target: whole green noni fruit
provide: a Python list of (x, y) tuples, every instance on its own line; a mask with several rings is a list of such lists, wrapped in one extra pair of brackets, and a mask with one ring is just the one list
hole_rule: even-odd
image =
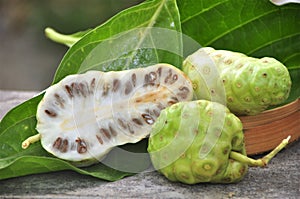
[(265, 166), (275, 154), (283, 148), (288, 142), (289, 138), (284, 140), (282, 144), (269, 154), (261, 159), (255, 160), (247, 157), (244, 142), (244, 135), (242, 129), (242, 124), (238, 117), (231, 113), (228, 108), (221, 104), (214, 102), (203, 100), (197, 100), (199, 101), (181, 102), (177, 103), (163, 110), (157, 120), (152, 127), (149, 139), (148, 149), (154, 168), (161, 173), (171, 181), (179, 181), (188, 184), (193, 184), (202, 182), (225, 183), (231, 183), (240, 181), (245, 175), (248, 169), (248, 165), (253, 166)]
[(245, 54), (224, 50), (216, 50), (210, 47), (204, 47), (187, 57), (183, 64), (183, 70), (193, 82), (193, 86), (195, 93), (195, 99), (204, 99), (218, 102), (228, 106), (231, 112), (240, 115), (255, 115), (265, 110), (272, 105), (277, 105), (282, 103), (288, 98), (291, 87), (291, 79), (287, 68), (281, 63), (274, 58), (266, 57), (260, 59), (246, 56)]

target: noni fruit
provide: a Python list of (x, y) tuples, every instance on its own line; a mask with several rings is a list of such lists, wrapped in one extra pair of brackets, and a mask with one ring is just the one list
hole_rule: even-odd
[(183, 71), (188, 75), (192, 82), (195, 93), (195, 99), (204, 99), (218, 102), (228, 106), (231, 112), (240, 115), (255, 115), (265, 110), (271, 105), (277, 105), (282, 103), (288, 98), (291, 87), (291, 79), (287, 68), (281, 63), (274, 58), (266, 57), (260, 59), (246, 56), (245, 54), (224, 50), (216, 50), (210, 47), (204, 47), (187, 57), (183, 64)]
[(272, 152), (263, 158), (258, 160), (254, 160), (247, 157), (244, 144), (244, 138), (241, 121), (224, 106), (220, 103), (203, 100), (198, 101), (180, 102), (164, 109), (153, 126), (150, 135), (148, 149), (154, 168), (160, 172), (171, 181), (179, 181), (188, 184), (193, 184), (202, 182), (227, 183), (238, 182), (244, 177), (248, 169), (248, 165), (253, 166), (265, 166), (271, 158), (287, 144), (289, 137), (278, 147)]
[(148, 67), (115, 72), (90, 71), (86, 73), (73, 75), (68, 76), (58, 83), (48, 88), (37, 109), (37, 126), (36, 128), (39, 133), (23, 142), (23, 148), (28, 147), (30, 143), (41, 139), (42, 146), (50, 153), (62, 159), (74, 162), (89, 163), (96, 162), (104, 157), (113, 147), (129, 143), (135, 143), (148, 136), (150, 132), (151, 126), (159, 115), (161, 110), (177, 102), (191, 100), (193, 95), (193, 91), (191, 82), (182, 71), (168, 64), (157, 64)]

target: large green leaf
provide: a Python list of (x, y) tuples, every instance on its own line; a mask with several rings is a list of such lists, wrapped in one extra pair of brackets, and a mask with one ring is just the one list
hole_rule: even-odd
[(226, 49), (245, 53), (250, 56), (259, 57), (268, 56), (273, 57), (284, 63), (290, 71), (293, 85), (291, 93), (287, 102), (294, 100), (300, 96), (299, 86), (300, 82), (300, 18), (300, 4), (289, 4), (282, 6), (278, 6), (274, 5), (267, 0), (260, 0), (256, 1), (252, 0), (212, 0), (208, 1), (202, 0), (177, 0), (178, 5), (181, 17), (182, 29), (183, 33), (193, 38), (203, 46), (211, 46), (217, 49)]
[[(35, 127), (37, 122), (35, 116), (38, 104), (44, 95), (41, 94), (29, 100), (11, 110), (0, 122), (0, 179), (4, 179), (8, 178), (36, 173), (41, 173), (69, 169), (84, 174), (111, 181), (116, 180), (121, 178), (146, 169), (150, 165), (150, 161), (147, 156), (143, 156), (139, 161), (126, 160), (119, 157), (117, 153), (111, 152), (106, 162), (83, 168), (78, 168), (67, 162), (54, 157), (43, 149), (40, 143), (32, 144), (28, 149), (24, 150), (21, 147), (21, 143), (28, 137), (37, 133)], [(137, 32), (130, 32), (142, 34), (145, 39), (150, 32), (145, 28), (161, 27), (160, 28), (175, 30), (180, 32), (179, 12), (178, 12), (175, 0), (154, 0), (136, 6), (122, 12), (117, 15), (104, 24), (91, 31), (87, 35), (85, 31), (82, 38), (69, 49), (61, 63), (57, 71), (54, 82), (58, 81), (65, 76), (69, 74), (82, 72), (89, 69), (88, 66), (82, 67), (82, 63), (90, 53), (95, 46), (99, 50), (115, 50), (113, 49), (100, 49), (108, 46), (98, 44), (104, 41), (106, 42), (116, 40), (112, 36), (132, 29), (145, 27)], [(145, 65), (158, 62), (164, 60), (168, 60), (172, 63), (179, 64), (181, 59), (177, 54), (160, 51), (151, 48), (155, 47), (155, 42), (151, 43), (148, 49), (139, 49), (146, 40), (138, 40), (139, 46), (134, 46), (135, 53), (131, 48), (126, 52), (127, 46), (121, 46), (126, 56), (131, 53), (131, 58), (134, 58), (134, 64), (128, 64), (126, 68), (136, 67), (140, 65)], [(119, 148), (126, 151), (146, 152), (147, 140), (134, 145), (127, 145)], [(174, 34), (176, 36), (173, 40), (173, 48), (180, 52), (181, 44), (181, 38)], [(122, 165), (126, 167), (126, 163), (130, 167), (119, 170), (111, 166)], [(114, 66), (107, 68), (107, 70), (124, 69)], [(139, 162), (133, 168), (132, 167), (132, 162)], [(146, 53), (151, 53), (154, 55), (149, 57)], [(148, 58), (142, 59), (143, 56)], [(98, 61), (94, 59), (91, 61)], [(134, 170), (132, 173), (130, 169)], [(109, 166), (106, 166), (108, 162)]]
[[(84, 72), (88, 70), (97, 70), (106, 71), (113, 70), (115, 71), (147, 66), (152, 64), (164, 62), (180, 67), (182, 62), (182, 53), (181, 34), (180, 36), (181, 28), (179, 14), (175, 0), (155, 0), (151, 1), (147, 1), (140, 6), (133, 7), (120, 13), (107, 22), (102, 26), (100, 26), (89, 32), (81, 39), (71, 47), (64, 57), (56, 72), (53, 83), (60, 81), (64, 77), (70, 74)], [(162, 47), (163, 44), (168, 45)]]

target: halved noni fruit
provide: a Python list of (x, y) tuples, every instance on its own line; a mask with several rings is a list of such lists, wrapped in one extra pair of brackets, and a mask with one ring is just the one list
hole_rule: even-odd
[(175, 103), (182, 101), (188, 101), (192, 99), (193, 93), (192, 85), (190, 81), (182, 71), (168, 64), (157, 64), (149, 67), (115, 72), (90, 71), (83, 74), (69, 75), (58, 83), (48, 88), (41, 102), (39, 103), (36, 116), (37, 120), (37, 128), (38, 134), (29, 138), (22, 143), (22, 147), (26, 148), (32, 143), (40, 139), (43, 148), (59, 158), (73, 162), (91, 162), (101, 160), (113, 147), (129, 143), (135, 143), (148, 136), (150, 132), (151, 126), (159, 115), (161, 110)]

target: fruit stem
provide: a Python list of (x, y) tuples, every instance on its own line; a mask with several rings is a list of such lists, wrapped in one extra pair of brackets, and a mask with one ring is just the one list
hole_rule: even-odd
[(79, 40), (80, 38), (73, 37), (69, 35), (64, 35), (55, 31), (54, 29), (47, 27), (45, 30), (45, 35), (50, 39), (55, 42), (62, 44), (63, 44), (69, 47), (71, 46)]
[(26, 140), (22, 142), (22, 148), (25, 149), (29, 147), (29, 145), (34, 143), (40, 140), (41, 139), (41, 135), (40, 134), (36, 134), (36, 135), (31, 136), (26, 139)]
[(292, 136), (288, 136), (286, 139), (282, 140), (282, 142), (274, 149), (268, 154), (262, 158), (261, 158), (257, 160), (250, 158), (240, 153), (233, 151), (231, 151), (230, 156), (230, 158), (240, 162), (248, 164), (249, 166), (256, 167), (265, 167), (272, 158), (287, 145), (291, 137)]

